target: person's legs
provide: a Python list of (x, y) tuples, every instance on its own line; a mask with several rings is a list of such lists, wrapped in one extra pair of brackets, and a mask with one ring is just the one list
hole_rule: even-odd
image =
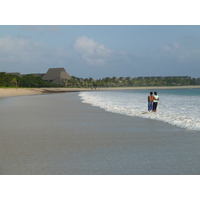
[(150, 102), (148, 102), (148, 111), (150, 111)]
[(148, 102), (148, 111), (152, 111), (153, 109), (153, 103), (152, 102)]
[(153, 102), (151, 102), (150, 110), (153, 111)]
[(159, 103), (155, 102), (153, 104), (153, 111), (156, 112), (157, 106), (157, 104)]

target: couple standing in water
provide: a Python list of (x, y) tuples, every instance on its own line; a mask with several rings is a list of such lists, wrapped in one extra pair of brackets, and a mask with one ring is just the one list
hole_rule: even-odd
[(151, 93), (150, 91), (150, 95), (148, 97), (148, 111), (150, 112), (151, 111), (156, 112), (158, 103), (158, 100), (160, 100), (158, 94), (157, 96), (157, 92), (154, 92), (154, 96), (152, 91)]

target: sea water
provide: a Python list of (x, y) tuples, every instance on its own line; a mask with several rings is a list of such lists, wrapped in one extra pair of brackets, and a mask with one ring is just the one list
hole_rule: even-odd
[(83, 92), (78, 95), (81, 97), (83, 103), (87, 103), (96, 106), (100, 107), (109, 112), (121, 114), (130, 116), (134, 116), (156, 120), (159, 120), (179, 127), (184, 128), (191, 130), (195, 130), (200, 131), (200, 89), (170, 89), (168, 90), (157, 90), (158, 95), (160, 98), (157, 109), (157, 113), (151, 112), (147, 112), (147, 97), (151, 91), (149, 90), (135, 90), (105, 91)]

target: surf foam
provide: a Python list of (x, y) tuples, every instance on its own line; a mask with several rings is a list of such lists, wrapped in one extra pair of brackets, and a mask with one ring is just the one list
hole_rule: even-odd
[(177, 95), (172, 92), (172, 94), (170, 94), (169, 90), (167, 95), (163, 95), (157, 94), (160, 96), (160, 100), (158, 104), (158, 113), (147, 113), (147, 97), (150, 92), (138, 91), (116, 91), (118, 92), (112, 91), (98, 91), (96, 92), (83, 92), (78, 95), (81, 97), (83, 103), (87, 103), (102, 108), (106, 111), (130, 116), (134, 116), (156, 120), (159, 120), (182, 128), (186, 128), (192, 130), (196, 130), (200, 131), (200, 99), (198, 95), (183, 95), (177, 94)]

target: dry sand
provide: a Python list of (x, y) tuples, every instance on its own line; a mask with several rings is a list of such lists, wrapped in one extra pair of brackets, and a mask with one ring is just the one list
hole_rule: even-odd
[(0, 97), (4, 97), (19, 96), (30, 95), (34, 95), (46, 93), (55, 93), (68, 92), (85, 91), (89, 89), (67, 88), (29, 88), (31, 89), (27, 88), (0, 88)]
[(71, 92), (87, 91), (110, 90), (134, 90), (149, 89), (153, 90), (162, 89), (185, 89), (200, 88), (200, 86), (172, 86), (170, 87), (119, 87), (113, 88), (115, 87), (105, 88), (90, 89), (86, 88), (29, 88), (31, 89), (27, 88), (0, 88), (0, 97), (7, 97), (16, 96), (33, 95), (47, 93), (52, 93)]

